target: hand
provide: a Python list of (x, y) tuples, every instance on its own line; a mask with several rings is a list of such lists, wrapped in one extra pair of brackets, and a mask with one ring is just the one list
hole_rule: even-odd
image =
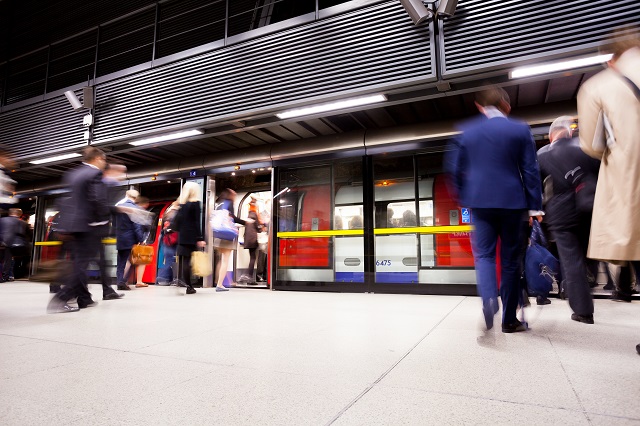
[(206, 247), (207, 243), (204, 241), (198, 241), (196, 244), (198, 248), (202, 248)]
[(250, 224), (256, 222), (254, 221), (256, 220), (252, 219), (249, 218), (245, 220), (245, 222)]

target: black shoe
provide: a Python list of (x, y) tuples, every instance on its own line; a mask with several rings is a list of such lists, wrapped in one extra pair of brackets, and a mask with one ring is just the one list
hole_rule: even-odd
[(92, 300), (88, 300), (90, 301), (78, 301), (78, 308), (80, 309), (84, 309), (89, 307), (93, 307), (97, 306), (98, 303)]
[(496, 313), (497, 313), (499, 309), (497, 300), (492, 298), (488, 300), (488, 301), (483, 307), (483, 313), (487, 330), (491, 330), (493, 327), (494, 317)]
[(103, 300), (114, 300), (119, 299), (125, 296), (124, 294), (120, 293), (112, 292), (114, 293), (110, 293), (103, 296)]
[(537, 295), (536, 300), (537, 305), (547, 305), (551, 303), (551, 301), (547, 298), (542, 296), (538, 296)]
[(505, 333), (509, 333), (522, 332), (527, 331), (527, 327), (522, 323), (520, 321), (516, 320), (514, 323), (510, 324), (503, 324), (502, 327), (502, 332)]
[(50, 285), (49, 288), (49, 293), (50, 293), (54, 294), (59, 292), (61, 290), (61, 286), (59, 285)]
[(126, 291), (130, 291), (131, 289), (129, 285), (128, 284), (124, 284), (122, 285), (117, 285), (117, 289), (119, 290)]
[(73, 307), (68, 305), (68, 303), (54, 296), (49, 303), (47, 307), (47, 313), (59, 313), (76, 312), (80, 310), (78, 307)]
[(195, 288), (191, 287), (188, 287), (186, 291), (186, 294), (195, 294), (196, 292)]
[(621, 302), (631, 302), (631, 295), (614, 290), (611, 295), (611, 299), (614, 301)]
[(606, 284), (603, 288), (603, 290), (614, 290), (614, 286), (613, 283), (610, 283)]
[(189, 287), (185, 282), (179, 279), (177, 279), (176, 282), (176, 286), (181, 287)]
[(637, 346), (636, 344), (636, 349), (638, 354), (640, 354), (640, 344), (638, 344)]
[(575, 313), (571, 314), (571, 319), (575, 321), (587, 324), (594, 324), (593, 315), (579, 315)]

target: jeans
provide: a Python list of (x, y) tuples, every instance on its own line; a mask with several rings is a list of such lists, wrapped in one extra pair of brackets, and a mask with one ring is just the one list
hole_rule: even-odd
[(175, 263), (176, 247), (174, 246), (172, 247), (165, 245), (162, 246), (163, 252), (163, 263), (161, 268), (159, 268), (157, 275), (157, 281), (166, 281), (171, 282), (174, 278), (173, 264)]
[(488, 306), (491, 299), (497, 299), (498, 293), (498, 287), (496, 265), (496, 253), (498, 238), (500, 239), (500, 260), (501, 270), (500, 291), (503, 307), (503, 324), (512, 324), (516, 322), (516, 312), (521, 293), (520, 278), (520, 265), (522, 254), (522, 235), (527, 219), (525, 210), (495, 209), (486, 209), (472, 209), (474, 228), (472, 235), (472, 249), (474, 256), (478, 291), (483, 301), (483, 306)]

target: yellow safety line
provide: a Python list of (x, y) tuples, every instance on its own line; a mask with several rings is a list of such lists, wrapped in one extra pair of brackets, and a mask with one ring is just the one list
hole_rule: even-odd
[[(35, 242), (34, 245), (39, 246), (58, 246), (63, 244), (63, 242), (61, 241), (48, 241), (44, 242)], [(105, 244), (109, 245), (116, 244), (116, 239), (112, 238), (104, 238), (106, 239), (102, 239), (102, 243)]]
[[(384, 228), (374, 229), (374, 235), (380, 235), (407, 234), (435, 234), (461, 232), (469, 232), (473, 230), (472, 225), (459, 225), (455, 226), (440, 226), (418, 227), (396, 228)], [(364, 230), (324, 230), (320, 231), (309, 231), (287, 232), (277, 232), (278, 238), (325, 238), (335, 236), (359, 236), (364, 235)]]

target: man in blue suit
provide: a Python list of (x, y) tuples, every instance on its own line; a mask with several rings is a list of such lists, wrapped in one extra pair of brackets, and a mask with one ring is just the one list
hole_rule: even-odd
[(515, 318), (520, 296), (520, 262), (523, 250), (522, 244), (527, 217), (536, 215), (541, 219), (542, 199), (535, 145), (528, 124), (506, 118), (511, 109), (508, 94), (501, 88), (491, 87), (478, 93), (476, 97), (476, 106), (482, 115), (461, 126), (462, 134), (454, 141), (445, 161), (460, 206), (471, 208), (474, 227), (472, 242), (478, 290), (483, 302), (483, 311), (487, 329), (493, 328), (493, 317), (498, 311), (496, 261), (497, 242), (500, 238), (501, 277), (500, 292), (503, 306), (502, 331), (506, 333), (525, 331), (527, 327)]

